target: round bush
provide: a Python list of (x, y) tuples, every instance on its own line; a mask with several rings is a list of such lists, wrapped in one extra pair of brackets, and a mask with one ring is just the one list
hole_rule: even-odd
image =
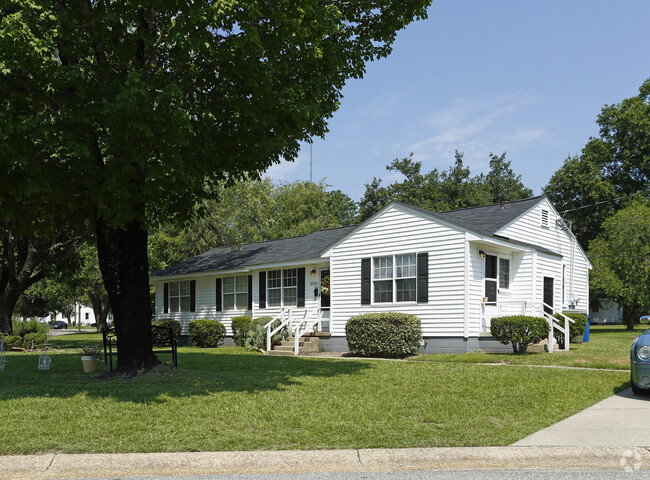
[(515, 354), (522, 354), (526, 352), (528, 345), (539, 342), (548, 336), (550, 327), (546, 319), (541, 317), (521, 316), (507, 316), (507, 317), (492, 318), (490, 329), (491, 335), (503, 344), (511, 343)]
[(8, 349), (12, 347), (21, 348), (22, 346), (23, 339), (21, 336), (17, 335), (9, 335), (11, 336), (7, 336), (3, 337), (4, 343), (5, 348)]
[(346, 324), (346, 336), (350, 353), (359, 356), (388, 357), (395, 358), (418, 354), (422, 335), (420, 319), (415, 315), (393, 312), (386, 313), (374, 313), (361, 315), (350, 318)]
[(215, 320), (209, 319), (199, 319), (188, 322), (188, 331), (191, 338), (191, 342), (192, 346), (207, 348), (218, 347), (221, 343), (226, 334), (226, 329), (223, 324)]
[[(570, 339), (583, 336), (587, 325), (588, 320), (586, 314), (571, 312), (563, 312), (563, 314), (573, 320), (574, 320), (574, 324), (569, 322)], [(564, 345), (564, 334), (554, 329), (553, 333), (556, 340), (560, 345)], [(553, 316), (558, 319), (557, 323), (564, 329), (564, 319), (558, 313)]]
[[(177, 342), (179, 340), (181, 333), (181, 324), (177, 320), (169, 318), (162, 318), (154, 321), (152, 325), (155, 326), (172, 328), (174, 338)], [(168, 335), (166, 331), (162, 331), (158, 329), (153, 329), (153, 344), (156, 346), (169, 346), (169, 340)]]
[(246, 337), (248, 333), (251, 328), (251, 317), (245, 316), (239, 316), (231, 318), (231, 327), (233, 334), (233, 339), (235, 344), (242, 347), (245, 346)]

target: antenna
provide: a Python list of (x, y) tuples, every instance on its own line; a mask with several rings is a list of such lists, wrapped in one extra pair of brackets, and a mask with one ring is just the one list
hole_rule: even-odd
[(314, 143), (310, 142), (310, 180), (309, 178), (310, 184), (312, 181), (312, 148), (313, 144)]

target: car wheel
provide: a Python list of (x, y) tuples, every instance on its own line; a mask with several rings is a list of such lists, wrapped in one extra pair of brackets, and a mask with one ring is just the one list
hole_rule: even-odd
[(643, 389), (639, 387), (635, 384), (633, 379), (631, 377), (631, 386), (632, 390), (635, 395), (647, 395), (649, 392), (649, 390)]

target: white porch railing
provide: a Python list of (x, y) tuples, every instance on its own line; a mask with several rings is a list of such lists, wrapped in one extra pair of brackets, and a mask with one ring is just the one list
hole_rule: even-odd
[(265, 327), (267, 331), (267, 345), (266, 352), (270, 351), (272, 346), (271, 344), (272, 340), (272, 336), (283, 329), (283, 328), (288, 326), (290, 330), (292, 321), (291, 308), (287, 309), (282, 309), (280, 313), (279, 319), (281, 323), (279, 326), (272, 330), (271, 331), (272, 326), (276, 319), (273, 319), (266, 324)]
[[(554, 345), (555, 341), (553, 332), (556, 330), (562, 333), (565, 339), (564, 346), (564, 350), (569, 350), (570, 337), (569, 334), (570, 330), (569, 323), (574, 323), (574, 321), (562, 313), (544, 302), (537, 303), (525, 301), (506, 301), (508, 302), (486, 303), (481, 303), (481, 327), (483, 332), (488, 332), (490, 327), (490, 320), (497, 317), (513, 315), (529, 315), (542, 317), (546, 319), (549, 324), (548, 350), (551, 354), (554, 349)], [(554, 317), (553, 314), (559, 314), (565, 325), (561, 325), (560, 320)], [(547, 313), (547, 309), (553, 313)]]
[(272, 348), (272, 336), (286, 327), (291, 335), (294, 337), (294, 355), (298, 355), (299, 351), (299, 344), (300, 338), (306, 334), (314, 331), (316, 325), (320, 331), (322, 327), (322, 313), (320, 308), (316, 308), (309, 310), (305, 310), (302, 318), (294, 318), (291, 309), (282, 309), (279, 317), (280, 323), (276, 328), (272, 329), (272, 325), (277, 319), (270, 320), (265, 326), (267, 333), (266, 349), (268, 353)]
[(320, 329), (322, 319), (321, 310), (320, 308), (310, 310), (306, 310), (303, 319), (294, 323), (293, 333), (294, 337), (294, 355), (299, 355), (299, 344), (300, 338), (306, 334), (314, 331), (314, 326), (318, 325)]

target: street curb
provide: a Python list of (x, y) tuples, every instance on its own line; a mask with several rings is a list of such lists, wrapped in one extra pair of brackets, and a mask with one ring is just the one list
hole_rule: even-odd
[(20, 456), (0, 456), (0, 478), (7, 480), (69, 479), (78, 478), (108, 478), (151, 475), (161, 476), (169, 475), (325, 473), (330, 472), (456, 470), (504, 470), (519, 469), (542, 470), (560, 469), (565, 470), (650, 470), (650, 449), (630, 447), (452, 447), (448, 448), (434, 448), (286, 451), (210, 452), (103, 454), (51, 454)]

